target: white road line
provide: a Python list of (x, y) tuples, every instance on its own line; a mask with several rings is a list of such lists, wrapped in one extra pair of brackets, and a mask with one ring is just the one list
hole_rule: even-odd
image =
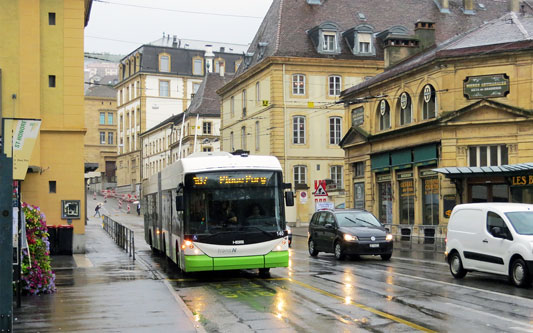
[(480, 315), (484, 315), (488, 316), (504, 321), (510, 322), (514, 324), (524, 326), (529, 328), (528, 332), (530, 332), (532, 327), (529, 323), (526, 323), (515, 320), (509, 319), (505, 317), (489, 313), (486, 312), (473, 309), (471, 307), (467, 307), (452, 303), (445, 303), (445, 304), (457, 307), (466, 311), (467, 312), (475, 312)]
[(424, 278), (400, 273), (393, 272), (392, 274), (401, 276), (406, 277), (412, 279), (416, 279), (424, 281), (442, 284), (455, 287), (456, 288), (460, 288), (467, 289), (478, 292), (483, 292), (504, 297), (508, 297), (521, 300), (531, 300), (526, 296), (517, 296), (483, 289), (467, 286), (456, 284), (451, 283), (437, 280)]
[(422, 263), (433, 264), (437, 265), (448, 266), (448, 264), (443, 262), (437, 261), (423, 260), (407, 258), (393, 256), (392, 258), (396, 260), (410, 261)]

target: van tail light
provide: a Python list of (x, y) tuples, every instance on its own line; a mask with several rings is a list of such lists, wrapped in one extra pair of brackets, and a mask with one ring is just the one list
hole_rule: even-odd
[(444, 241), (445, 243), (446, 245), (447, 243), (447, 236)]

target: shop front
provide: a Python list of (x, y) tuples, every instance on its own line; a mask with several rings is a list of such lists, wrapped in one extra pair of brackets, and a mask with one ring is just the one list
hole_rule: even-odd
[(434, 169), (434, 171), (442, 174), (454, 184), (455, 184), (457, 197), (460, 203), (499, 202), (507, 202), (526, 203), (533, 204), (533, 163), (516, 164), (486, 167), (451, 167)]

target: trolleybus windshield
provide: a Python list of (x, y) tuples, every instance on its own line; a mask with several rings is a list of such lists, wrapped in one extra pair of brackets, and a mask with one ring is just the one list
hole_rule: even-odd
[(196, 235), (204, 240), (210, 238), (219, 238), (222, 242), (223, 235), (233, 235), (237, 232), (245, 234), (257, 234), (256, 241), (262, 241), (281, 236), (285, 227), (285, 222), (283, 218), (283, 205), (280, 173), (269, 171), (228, 171), (224, 172), (217, 172), (188, 174), (185, 179), (185, 234)]

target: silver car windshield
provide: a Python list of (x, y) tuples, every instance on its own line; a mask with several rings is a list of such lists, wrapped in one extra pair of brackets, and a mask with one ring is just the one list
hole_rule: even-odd
[(382, 227), (381, 223), (370, 213), (366, 212), (344, 212), (340, 213), (336, 213), (337, 221), (340, 227)]
[(505, 214), (511, 223), (513, 227), (518, 234), (525, 235), (533, 235), (533, 211), (520, 211), (518, 212), (509, 212)]

